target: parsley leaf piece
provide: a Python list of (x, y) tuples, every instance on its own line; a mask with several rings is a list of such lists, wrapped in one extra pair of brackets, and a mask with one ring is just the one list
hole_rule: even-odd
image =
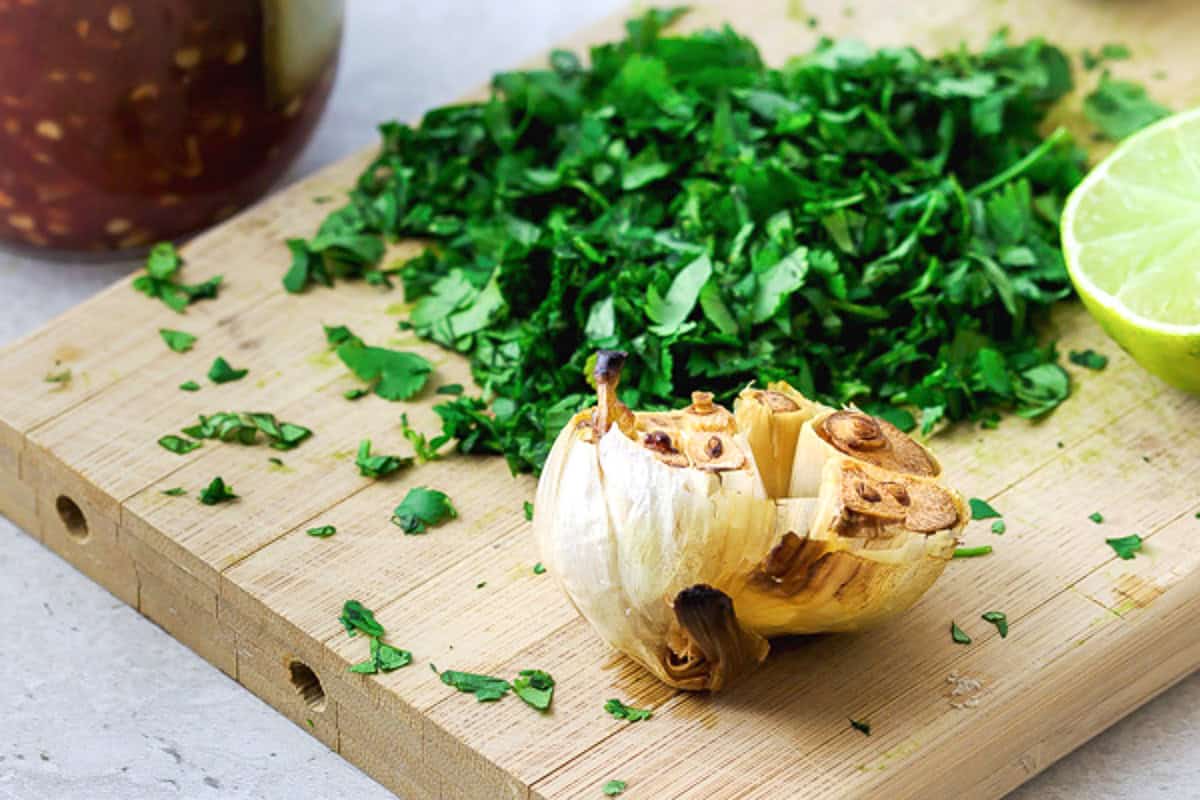
[(192, 441), (183, 437), (172, 435), (167, 435), (158, 439), (158, 444), (165, 449), (173, 453), (181, 455), (188, 453), (202, 446), (201, 442)]
[(523, 501), (523, 511), (526, 521), (532, 521), (534, 514), (534, 504), (529, 501)]
[(1087, 49), (1082, 50), (1081, 58), (1085, 70), (1092, 70), (1107, 61), (1127, 60), (1131, 55), (1130, 50), (1126, 45), (1118, 43), (1108, 43), (1103, 45), (1098, 52), (1094, 53)]
[(964, 632), (955, 622), (952, 622), (950, 631), (953, 642), (958, 644), (967, 645), (972, 643), (971, 637)]
[(384, 478), (404, 468), (413, 465), (413, 458), (385, 455), (371, 455), (372, 445), (370, 439), (365, 439), (360, 442), (355, 462), (361, 476), (377, 479)]
[(187, 494), (187, 490), (180, 487), (173, 488), (161, 491), (161, 494), (172, 497), (182, 496)]
[(1090, 349), (1080, 351), (1071, 351), (1069, 354), (1069, 361), (1074, 364), (1093, 370), (1098, 371), (1105, 369), (1108, 363), (1108, 357), (1095, 351)]
[(383, 626), (377, 621), (372, 610), (367, 608), (357, 600), (350, 600), (345, 602), (341, 615), (339, 619), (349, 636), (354, 636), (361, 632), (373, 637), (382, 637), (385, 633)]
[(978, 498), (969, 498), (969, 504), (972, 520), (982, 520), (992, 518), (998, 518), (1002, 515), (992, 507), (988, 502)]
[(238, 499), (231, 486), (226, 485), (222, 478), (218, 476), (213, 479), (202, 491), (199, 497), (200, 502), (205, 505), (213, 505)]
[(336, 527), (332, 525), (325, 525), (312, 528), (306, 530), (307, 535), (319, 538), (326, 538), (334, 535), (337, 531)]
[(536, 562), (532, 569), (533, 574), (538, 575), (545, 574), (546, 570), (545, 566), (540, 562)]
[(499, 700), (512, 688), (507, 680), (485, 675), (449, 670), (445, 670), (438, 674), (443, 683), (456, 689), (461, 692), (474, 694), (479, 702), (491, 702)]
[(1101, 524), (1105, 521), (1103, 515), (1099, 512), (1092, 512), (1088, 517), (1093, 523), (1097, 524)]
[(458, 516), (447, 495), (439, 491), (423, 487), (416, 487), (409, 490), (404, 499), (393, 511), (392, 522), (398, 526), (407, 534), (417, 534), (424, 533), (427, 527), (435, 526), (444, 521)]
[(1171, 114), (1171, 110), (1152, 100), (1142, 85), (1134, 82), (1112, 78), (1107, 71), (1102, 76), (1096, 89), (1085, 97), (1083, 104), (1084, 115), (1098, 130), (1099, 135), (1109, 140), (1120, 140)]
[(604, 710), (618, 720), (625, 720), (631, 723), (645, 720), (651, 718), (653, 714), (652, 710), (648, 709), (642, 709), (628, 706), (618, 699), (613, 698), (606, 701), (604, 705)]
[(197, 300), (216, 298), (222, 280), (222, 276), (215, 276), (199, 284), (188, 285), (175, 282), (178, 272), (183, 263), (172, 243), (164, 242), (155, 245), (151, 250), (146, 261), (146, 274), (136, 277), (132, 283), (132, 288), (162, 302), (178, 313), (184, 313), (187, 306)]
[(345, 391), (342, 396), (347, 400), (352, 401), (360, 399), (370, 393), (369, 390), (362, 388), (356, 388)]
[(182, 261), (174, 245), (169, 242), (161, 242), (154, 245), (147, 256), (146, 267), (147, 274), (152, 278), (158, 280), (166, 280), (171, 279), (182, 265)]
[(349, 342), (362, 344), (362, 340), (353, 333), (348, 327), (339, 325), (340, 326), (323, 326), (324, 331), (327, 343), (331, 348), (336, 348)]
[(866, 736), (871, 736), (871, 725), (867, 722), (856, 720), (851, 718), (849, 721), (852, 728), (860, 732)]
[(180, 390), (192, 392), (199, 391), (201, 387), (194, 381), (190, 380), (178, 385)]
[(440, 458), (439, 448), (448, 441), (448, 437), (440, 436), (436, 437), (431, 441), (427, 439), (425, 435), (417, 431), (410, 426), (406, 412), (401, 417), (401, 423), (402, 433), (409, 442), (413, 445), (417, 460), (421, 463), (432, 461)]
[(712, 263), (706, 255), (702, 255), (686, 266), (675, 275), (665, 296), (660, 296), (653, 284), (648, 287), (646, 296), (645, 313), (655, 324), (650, 330), (658, 336), (669, 336), (679, 332), (684, 323), (697, 304), (701, 290), (712, 274)]
[(1001, 638), (1006, 638), (1009, 629), (1006, 614), (998, 611), (988, 611), (981, 615), (982, 619), (992, 624), (996, 627)]
[(511, 685), (514, 693), (529, 705), (540, 711), (548, 710), (552, 701), (555, 682), (550, 674), (541, 670), (528, 670), (521, 670)]
[(464, 390), (463, 384), (447, 384), (440, 386), (435, 390), (435, 394), (440, 395), (460, 396)]
[(1142, 537), (1138, 533), (1123, 537), (1105, 539), (1106, 542), (1122, 560), (1131, 560), (1135, 558), (1135, 553), (1141, 550), (1143, 541)]
[(225, 442), (234, 442), (246, 445), (256, 445), (260, 431), (273, 449), (282, 450), (292, 450), (313, 434), (311, 430), (291, 422), (281, 422), (272, 414), (261, 412), (218, 412), (211, 415), (200, 415), (198, 424), (183, 429), (183, 433), (197, 439), (215, 439)]
[(396, 648), (383, 642), (376, 636), (370, 636), (369, 658), (364, 661), (350, 666), (348, 671), (359, 674), (375, 674), (379, 672), (390, 672), (408, 665), (412, 663), (412, 654), (408, 651)]
[(179, 353), (184, 353), (190, 350), (198, 338), (191, 334), (181, 331), (163, 328), (158, 331), (165, 344), (173, 351)]
[(235, 369), (222, 357), (217, 357), (210, 368), (207, 376), (213, 383), (222, 384), (239, 380), (243, 378), (248, 373), (248, 369)]
[(44, 377), (43, 382), (60, 384), (60, 387), (69, 384), (72, 378), (72, 371), (68, 368), (55, 372), (50, 372)]
[(268, 462), (274, 467), (280, 468), (284, 467), (284, 462), (280, 458), (274, 457), (269, 457)]
[(373, 383), (373, 392), (385, 399), (393, 401), (410, 399), (424, 388), (433, 369), (433, 365), (419, 354), (365, 345), (356, 337), (338, 345), (336, 351), (339, 358), (359, 379)]
[(602, 789), (603, 793), (607, 796), (614, 797), (623, 794), (627, 787), (627, 782), (617, 779), (611, 779), (605, 783)]
[(965, 548), (956, 548), (953, 553), (953, 558), (971, 558), (989, 555), (993, 552), (992, 546), (988, 545)]
[(1001, 535), (1005, 533), (1007, 529), (1005, 521), (1002, 519), (996, 519), (991, 526), (991, 532), (997, 535)]

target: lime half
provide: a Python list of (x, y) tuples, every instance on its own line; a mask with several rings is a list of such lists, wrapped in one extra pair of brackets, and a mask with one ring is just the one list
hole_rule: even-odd
[(1150, 372), (1179, 388), (1200, 394), (1200, 108), (1164, 119), (1126, 140), (1085, 178), (1068, 199), (1062, 219), (1063, 250), (1070, 276), (1086, 307), (1110, 336)]

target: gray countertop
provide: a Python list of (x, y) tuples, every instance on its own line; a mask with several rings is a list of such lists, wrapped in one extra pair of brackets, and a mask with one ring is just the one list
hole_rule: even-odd
[[(0, 603), (6, 622), (0, 682), (0, 797), (24, 800), (133, 800), (141, 798), (388, 798), (386, 790), (0, 517)], [(386, 116), (414, 119), (421, 110), (478, 86), (496, 69), (512, 66), (623, 4), (622, 0), (518, 0), (501, 4), (484, 0), (398, 4), (390, 0), (351, 0), (343, 63), (328, 114), (288, 181), (373, 142), (375, 124)], [(1073, 753), (1010, 796), (1016, 800), (1058, 798), (1199, 798), (1200, 794), (1200, 676), (1193, 676)], [(54, 264), (0, 253), (0, 344), (21, 337), (128, 272), (130, 264)]]

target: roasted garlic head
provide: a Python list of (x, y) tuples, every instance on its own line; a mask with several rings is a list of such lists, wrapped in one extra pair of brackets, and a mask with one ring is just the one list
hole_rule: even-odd
[(743, 391), (732, 413), (714, 402), (711, 393), (695, 392), (690, 407), (670, 412), (633, 412), (616, 398), (624, 353), (602, 350), (595, 366), (598, 406), (578, 414), (557, 437), (539, 482), (534, 525), (543, 561), (579, 611), (607, 643), (643, 664), (665, 683), (686, 690), (720, 690), (756, 667), (767, 656), (769, 636), (859, 630), (907, 610), (933, 583), (949, 561), (969, 514), (961, 496), (941, 483), (941, 466), (929, 450), (890, 424), (852, 409), (834, 410), (812, 402), (784, 383)]

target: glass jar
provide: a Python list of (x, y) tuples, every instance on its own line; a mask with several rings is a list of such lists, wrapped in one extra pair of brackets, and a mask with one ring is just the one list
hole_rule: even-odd
[(159, 240), (172, 239), (221, 221), (260, 196), (277, 180), (308, 139), (327, 100), (336, 71), (344, 10), (341, 0), (0, 0), (0, 241), (66, 252), (137, 249)]

